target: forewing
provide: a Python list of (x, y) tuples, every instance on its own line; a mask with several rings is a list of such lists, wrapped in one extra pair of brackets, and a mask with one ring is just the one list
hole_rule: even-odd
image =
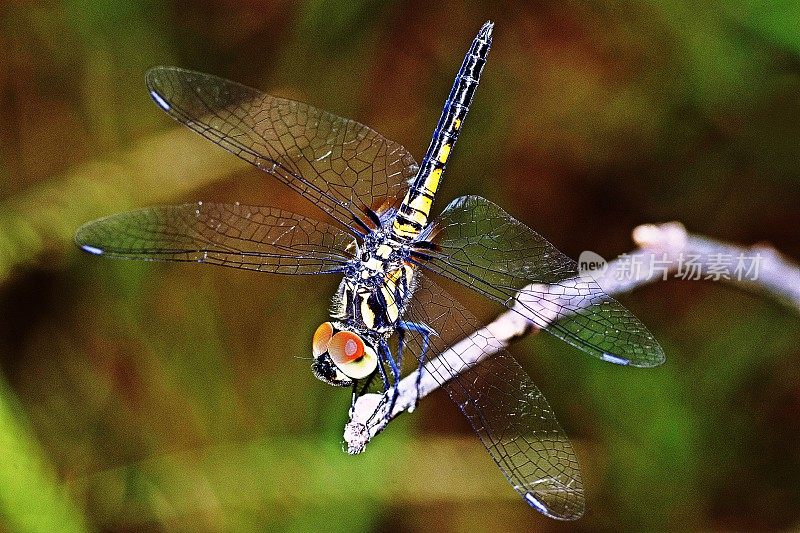
[(656, 366), (664, 362), (663, 351), (646, 327), (629, 311), (614, 299), (606, 295), (593, 278), (579, 275), (576, 262), (559, 251), (541, 236), (488, 200), (474, 195), (455, 199), (436, 221), (431, 233), (435, 248), (423, 251), (427, 259), (419, 261), (422, 266), (458, 282), (524, 315), (539, 327), (543, 328), (572, 345), (594, 356), (613, 363), (644, 367)]
[[(554, 518), (571, 520), (580, 517), (584, 510), (584, 497), (577, 459), (571, 445), (542, 394), (509, 352), (502, 348), (475, 366), (468, 365), (465, 361), (474, 361), (475, 357), (499, 341), (480, 333), (480, 325), (475, 317), (450, 295), (420, 273), (413, 301), (405, 316), (405, 320), (424, 324), (435, 330), (427, 358), (440, 355), (430, 367), (432, 377), (442, 385), (467, 418), (494, 460), (517, 492), (535, 509)], [(421, 337), (417, 334), (407, 334), (405, 349), (414, 353), (419, 359), (421, 352)]]
[(380, 211), (400, 203), (411, 178), (417, 173), (417, 164), (404, 147), (383, 137), (373, 130), (355, 121), (343, 118), (302, 103), (270, 96), (248, 87), (211, 75), (170, 67), (155, 67), (147, 73), (146, 80), (154, 100), (174, 118), (239, 157), (274, 176), (301, 194), (348, 228), (356, 222), (369, 220), (367, 209)]
[(84, 224), (76, 234), (76, 243), (88, 252), (117, 258), (162, 261), (200, 262), (245, 269), (286, 274), (317, 274), (341, 272), (349, 259), (354, 240), (352, 236), (327, 224), (276, 208), (200, 202), (186, 205), (153, 207), (117, 214)]

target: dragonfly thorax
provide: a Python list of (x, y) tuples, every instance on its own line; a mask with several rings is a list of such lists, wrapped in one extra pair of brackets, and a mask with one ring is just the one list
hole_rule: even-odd
[(356, 260), (354, 262), (354, 276), (364, 280), (372, 280), (379, 283), (385, 274), (398, 268), (408, 257), (410, 253), (406, 244), (395, 241), (384, 230), (377, 230), (366, 236), (358, 251)]
[(367, 235), (356, 251), (355, 257), (348, 266), (344, 277), (334, 298), (331, 315), (334, 320), (340, 321), (361, 332), (367, 337), (384, 338), (392, 334), (396, 324), (402, 315), (413, 291), (414, 269), (408, 261), (410, 254), (408, 245), (392, 239), (391, 233), (378, 229)]

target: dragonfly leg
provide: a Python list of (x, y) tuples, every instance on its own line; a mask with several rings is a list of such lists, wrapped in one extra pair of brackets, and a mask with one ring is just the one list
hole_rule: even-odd
[(416, 389), (415, 408), (420, 396), (420, 385), (424, 366), (427, 360), (427, 353), (429, 346), (429, 338), (436, 332), (426, 325), (421, 323), (402, 321), (398, 323), (398, 338), (400, 347), (398, 351), (402, 354), (402, 349), (404, 341), (404, 331), (419, 333), (422, 338), (422, 347), (421, 352), (418, 358), (419, 362), (415, 385)]
[(380, 373), (381, 378), (383, 383), (384, 391), (386, 391), (390, 388), (388, 377), (385, 370), (383, 363), (383, 361), (379, 361), (377, 366)]
[(392, 372), (393, 382), (393, 391), (388, 413), (390, 414), (393, 410), (396, 401), (399, 394), (398, 388), (400, 379), (400, 369), (391, 353), (390, 347), (385, 340), (381, 340), (380, 344), (381, 350), (385, 359), (388, 363)]
[(374, 380), (377, 374), (379, 373), (377, 369), (364, 380), (363, 385), (356, 395), (359, 397), (366, 393)]
[[(421, 377), (421, 373), (419, 370), (424, 365), (425, 339), (423, 342), (423, 352), (419, 359), (420, 362), (415, 383), (415, 396), (414, 405), (410, 408), (409, 412), (413, 411), (416, 407), (420, 396), (419, 389)], [(397, 330), (398, 342), (398, 361), (402, 361), (402, 357), (405, 340), (405, 333), (406, 329), (402, 325), (406, 323), (401, 322)]]
[[(357, 395), (354, 395), (354, 402), (362, 395), (367, 392), (377, 373), (381, 376), (384, 391), (388, 391), (391, 387), (389, 379), (385, 369), (383, 359), (385, 358), (389, 361), (385, 354), (381, 353), (383, 346), (379, 344), (378, 349), (381, 356), (376, 369), (366, 380)], [(371, 423), (377, 414), (381, 411), (380, 407), (385, 404), (385, 396), (381, 401), (378, 407), (369, 417), (366, 422), (367, 426)], [(397, 385), (394, 386), (396, 397)]]
[(359, 381), (354, 379), (352, 383), (352, 389), (351, 408), (351, 412), (352, 412), (355, 406), (356, 400), (357, 400), (359, 396), (358, 389)]
[(402, 327), (398, 327), (396, 331), (398, 340), (397, 359), (398, 368), (402, 369), (403, 352), (404, 348), (405, 335), (405, 331)]

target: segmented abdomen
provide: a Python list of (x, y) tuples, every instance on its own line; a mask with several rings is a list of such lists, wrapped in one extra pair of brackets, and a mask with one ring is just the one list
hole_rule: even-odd
[(492, 23), (486, 23), (474, 40), (463, 62), (447, 100), (428, 149), (417, 174), (392, 224), (392, 230), (397, 239), (408, 241), (415, 239), (428, 223), (433, 199), (440, 185), (443, 172), (452, 149), (455, 144), (472, 101), (491, 45)]

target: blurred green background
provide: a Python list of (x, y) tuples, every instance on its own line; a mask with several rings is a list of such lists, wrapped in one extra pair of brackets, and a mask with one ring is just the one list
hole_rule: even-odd
[(357, 119), (422, 155), (468, 43), (485, 19), (496, 21), (494, 45), (464, 133), (447, 172), (440, 207), (460, 194), (480, 194), (497, 202), (574, 257), (587, 248), (609, 257), (631, 250), (630, 230), (640, 223), (679, 220), (696, 233), (745, 244), (768, 241), (793, 258), (800, 257), (800, 8), (796, 2), (631, 1), (497, 3), (356, 1), (350, 2), (202, 2), (73, 0), (65, 2), (4, 2), (0, 9), (0, 520), (7, 531), (429, 530), (777, 529), (800, 528), (800, 316), (771, 300), (717, 283), (668, 281), (620, 298), (652, 329), (669, 359), (658, 369), (636, 370), (600, 363), (544, 335), (529, 336), (511, 349), (545, 394), (578, 451), (587, 495), (587, 514), (573, 525), (548, 520), (520, 501), (444, 393), (433, 394), (416, 411), (393, 422), (360, 457), (348, 457), (340, 447), (349, 394), (316, 381), (309, 371), (310, 335), (325, 316), (337, 280), (283, 277), (209, 267), (111, 262), (82, 254), (71, 244), (75, 227), (91, 218), (149, 204), (209, 200), (278, 205), (301, 211), (302, 202), (217, 147), (171, 122), (148, 98), (142, 75), (153, 64), (171, 64), (212, 73)]

